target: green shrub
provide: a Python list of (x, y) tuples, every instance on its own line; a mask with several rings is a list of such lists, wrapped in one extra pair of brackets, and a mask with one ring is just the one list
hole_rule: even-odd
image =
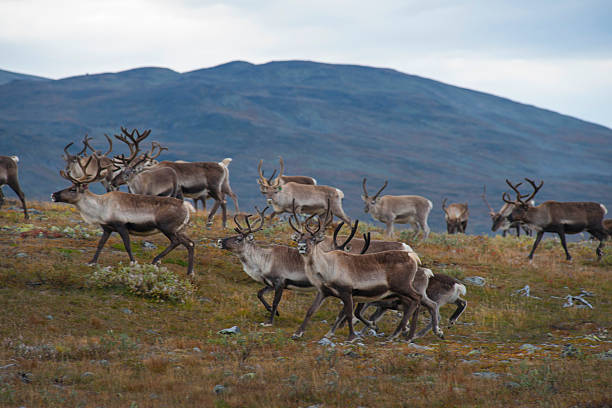
[(131, 293), (135, 295), (160, 301), (166, 300), (179, 303), (185, 303), (193, 298), (195, 291), (194, 286), (188, 281), (179, 279), (175, 274), (164, 267), (148, 264), (136, 264), (132, 265), (121, 265), (115, 269), (111, 267), (97, 267), (92, 274), (89, 280), (92, 285), (99, 288), (120, 287), (127, 289)]

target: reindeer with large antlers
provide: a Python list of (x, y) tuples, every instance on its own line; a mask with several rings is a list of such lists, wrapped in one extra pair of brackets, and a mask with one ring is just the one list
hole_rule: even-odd
[(538, 233), (528, 259), (531, 259), (544, 233), (549, 232), (558, 234), (566, 254), (566, 260), (572, 260), (567, 248), (565, 235), (586, 231), (601, 241), (595, 252), (599, 260), (602, 255), (602, 249), (607, 235), (602, 222), (607, 210), (603, 204), (592, 202), (568, 202), (546, 201), (537, 206), (530, 206), (528, 203), (543, 186), (543, 181), (538, 185), (532, 180), (524, 178), (532, 186), (533, 193), (522, 195), (518, 189), (519, 184), (513, 185), (508, 179), (506, 182), (516, 194), (516, 200), (511, 200), (508, 193), (503, 193), (502, 198), (506, 203), (515, 205), (509, 217), (510, 222), (518, 221), (526, 224)]
[[(488, 202), (486, 198), (486, 185), (484, 185), (482, 197), (489, 210), (489, 214), (493, 223), (491, 229), (494, 232), (501, 228), (502, 232), (502, 236), (505, 237), (509, 229), (515, 228), (517, 236), (519, 238), (521, 227), (527, 235), (531, 236), (531, 230), (526, 225), (519, 222), (510, 222), (508, 218), (514, 208), (514, 205), (506, 203), (501, 207), (499, 211), (495, 211)], [(533, 206), (533, 200), (528, 203)], [(521, 185), (523, 183), (518, 183), (517, 187)]]
[[(218, 246), (235, 254), (239, 259), (243, 267), (244, 272), (254, 280), (265, 285), (257, 294), (258, 298), (270, 314), (269, 320), (263, 325), (272, 325), (284, 290), (310, 290), (314, 289), (306, 276), (304, 263), (296, 248), (280, 245), (259, 246), (256, 242), (253, 234), (262, 229), (264, 224), (264, 214), (268, 207), (260, 211), (256, 207), (259, 217), (255, 222), (255, 226), (251, 226), (249, 219), (252, 215), (247, 215), (244, 220), (246, 227), (239, 224), (238, 216), (234, 216), (235, 230), (238, 234), (218, 241)], [(264, 298), (264, 294), (274, 289), (274, 298), (271, 307)]]
[[(82, 165), (89, 162), (88, 166), (94, 166), (94, 162), (87, 160), (93, 155), (97, 157), (103, 168), (102, 177), (100, 180), (107, 192), (115, 190), (112, 184), (112, 181), (114, 174), (112, 165), (112, 159), (107, 155), (111, 153), (113, 147), (111, 138), (105, 134), (105, 136), (109, 144), (109, 148), (107, 152), (103, 153), (93, 148), (89, 142), (93, 139), (87, 135), (86, 135), (82, 142), (83, 144), (83, 149), (75, 155), (72, 154), (67, 150), (75, 143), (71, 142), (64, 147), (64, 155), (63, 157), (66, 162), (66, 169), (67, 173), (76, 178), (83, 177)], [(96, 171), (97, 169), (93, 167), (88, 167), (87, 171), (91, 173)], [(91, 155), (87, 155), (87, 148), (92, 151)]]
[[(115, 167), (121, 171), (112, 181), (113, 186), (117, 187), (127, 183), (129, 193), (147, 195), (151, 195), (167, 197), (174, 197), (182, 200), (182, 193), (178, 181), (178, 177), (175, 171), (168, 167), (146, 167), (145, 164), (153, 162), (166, 148), (161, 146), (157, 143), (153, 141), (151, 151), (142, 155), (127, 159), (122, 155), (115, 157), (114, 162), (120, 164)], [(158, 151), (154, 152), (157, 147)]]
[(469, 211), (467, 202), (465, 203), (453, 203), (446, 206), (447, 199), (444, 197), (442, 204), (442, 208), (445, 214), (445, 219), (447, 226), (447, 230), (448, 234), (461, 233), (465, 233), (469, 217)]
[[(83, 176), (77, 179), (61, 169), (60, 176), (73, 183), (70, 187), (53, 193), (51, 198), (55, 202), (65, 202), (76, 206), (84, 220), (91, 224), (98, 225), (104, 230), (90, 264), (96, 263), (100, 253), (112, 232), (117, 232), (121, 237), (130, 261), (135, 261), (131, 251), (130, 234), (139, 235), (149, 235), (161, 232), (170, 240), (170, 245), (153, 259), (152, 263), (156, 264), (166, 255), (179, 245), (183, 245), (188, 251), (188, 262), (187, 275), (193, 274), (194, 244), (184, 232), (190, 218), (191, 205), (175, 198), (137, 195), (115, 191), (100, 195), (95, 194), (88, 190), (88, 185), (101, 179), (106, 168), (101, 165), (100, 160), (97, 156), (91, 155), (86, 163), (79, 162)], [(96, 171), (92, 174), (88, 173), (92, 162)]]
[[(388, 251), (374, 254), (354, 255), (341, 250), (326, 252), (319, 245), (325, 238), (321, 227), (328, 223), (330, 212), (328, 207), (323, 221), (317, 217), (317, 227), (311, 228), (312, 215), (301, 224), (295, 211), (289, 221), (290, 225), (297, 233), (294, 238), (297, 242), (299, 252), (304, 258), (307, 277), (317, 289), (317, 296), (309, 309), (303, 322), (294, 335), (295, 338), (301, 337), (312, 315), (318, 310), (325, 298), (332, 296), (342, 300), (349, 328), (348, 341), (357, 338), (353, 329), (353, 296), (373, 300), (378, 300), (394, 296), (399, 297), (404, 309), (404, 315), (392, 338), (400, 334), (406, 325), (409, 316), (417, 312), (423, 296), (414, 289), (413, 282), (420, 261), (416, 253), (403, 251)], [(433, 318), (434, 332), (441, 337), (442, 333), (438, 326), (438, 321), (434, 313)], [(414, 333), (416, 326), (416, 318), (411, 323), (410, 338)]]
[(2, 191), (2, 186), (6, 184), (15, 192), (21, 201), (25, 219), (29, 219), (24, 193), (22, 191), (19, 184), (17, 163), (19, 162), (19, 158), (16, 156), (0, 156), (0, 207), (2, 207), (4, 200), (4, 195)]
[(371, 214), (373, 218), (386, 224), (386, 236), (389, 237), (393, 236), (394, 223), (398, 223), (403, 224), (408, 223), (424, 232), (423, 239), (427, 239), (430, 231), (428, 224), (428, 217), (433, 205), (431, 201), (423, 197), (414, 195), (407, 195), (397, 196), (387, 195), (379, 197), (380, 193), (388, 186), (387, 180), (380, 190), (373, 196), (369, 196), (367, 191), (366, 184), (367, 179), (364, 178), (362, 184), (364, 195), (363, 193), (362, 198), (365, 204), (364, 211)]
[(343, 192), (335, 187), (328, 186), (303, 184), (292, 181), (282, 184), (281, 181), (283, 176), (284, 164), (281, 158), (281, 165), (278, 177), (270, 183), (264, 176), (261, 168), (262, 162), (261, 160), (258, 167), (259, 177), (260, 191), (266, 196), (268, 204), (272, 206), (273, 212), (270, 217), (286, 212), (292, 213), (294, 202), (298, 213), (315, 214), (324, 214), (328, 208), (326, 204), (330, 203), (330, 211), (332, 216), (336, 216), (345, 222), (350, 223), (350, 219), (344, 212), (342, 206)]

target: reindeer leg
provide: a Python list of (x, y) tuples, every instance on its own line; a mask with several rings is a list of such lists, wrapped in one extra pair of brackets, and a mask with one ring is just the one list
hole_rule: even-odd
[(113, 230), (107, 227), (103, 227), (103, 233), (98, 243), (97, 249), (92, 259), (92, 260), (87, 264), (92, 265), (96, 264), (100, 253), (111, 234)]
[[(264, 294), (274, 289), (273, 288), (273, 287), (268, 286), (264, 286), (262, 289), (257, 292), (257, 296), (260, 301), (269, 313), (273, 312), (272, 311), (272, 308), (267, 302), (264, 297)], [(277, 314), (278, 316), (278, 311)]]
[(24, 217), (25, 219), (29, 219), (29, 214), (28, 216), (27, 209), (24, 194), (20, 188), (19, 184), (16, 182), (12, 182), (14, 183), (9, 183), (9, 187), (17, 194), (22, 204), (22, 206), (24, 213)]
[(538, 231), (534, 244), (530, 253), (528, 257), (531, 261), (533, 259), (533, 255), (537, 247), (541, 240), (544, 233), (543, 231)]
[(212, 220), (216, 212), (220, 205), (221, 204), (219, 199), (215, 198), (215, 202), (209, 214), (208, 213), (207, 224), (208, 227), (212, 226), (213, 221)]
[(122, 224), (115, 225), (115, 229), (120, 235), (124, 244), (124, 246), (131, 262), (135, 262), (131, 249), (131, 246), (129, 233), (126, 227)]
[(274, 288), (275, 292), (273, 301), (272, 306), (271, 314), (268, 323), (270, 326), (273, 324), (273, 320), (275, 315), (278, 314), (277, 309), (282, 297), (282, 294), (284, 289), (285, 283), (280, 280), (275, 283)]
[(5, 200), (4, 195), (2, 190), (2, 186), (0, 186), (0, 209), (3, 205)]
[(292, 336), (293, 339), (297, 339), (302, 337), (306, 327), (313, 314), (318, 310), (323, 302), (327, 296), (325, 295), (319, 290), (312, 304), (308, 310), (304, 320), (296, 332)]
[(520, 224), (516, 226), (516, 229), (517, 237), (520, 237)]
[[(435, 302), (430, 299), (426, 296), (423, 296), (421, 303), (423, 305), (427, 308), (430, 313), (431, 317), (431, 326), (433, 329), (434, 334), (435, 334), (442, 339), (444, 338), (442, 330), (439, 327), (439, 305)], [(416, 336), (415, 338), (421, 337), (423, 335), (428, 331), (421, 330)]]
[(464, 311), (467, 305), (467, 301), (464, 300), (460, 298), (459, 298), (454, 302), (457, 306), (457, 308), (454, 313), (453, 313), (449, 319), (449, 328), (453, 326), (459, 317)]
[(226, 201), (225, 197), (222, 197), (221, 205), (222, 211), (222, 224), (223, 228), (226, 228), (227, 218), (227, 210)]
[(598, 256), (598, 261), (601, 260), (602, 254), (602, 248), (604, 247), (605, 241), (607, 237), (607, 233), (605, 231), (599, 230), (587, 230), (588, 232), (600, 241), (600, 243), (597, 248), (596, 250), (597, 258)]
[(573, 259), (568, 251), (566, 241), (565, 232), (562, 230), (558, 231), (558, 232), (561, 242), (562, 245), (566, 254), (566, 260), (570, 261)]
[(346, 321), (346, 317), (344, 307), (340, 309), (340, 310), (335, 321), (329, 331), (325, 335), (324, 337), (328, 338), (334, 336), (337, 329), (342, 327)]
[(343, 291), (338, 294), (343, 303), (344, 307), (344, 314), (347, 321), (349, 332), (347, 339), (348, 342), (355, 340), (357, 337), (354, 331), (353, 324), (353, 301), (352, 294), (348, 291)]
[(193, 275), (194, 252), (194, 242), (182, 232), (178, 232), (176, 235), (183, 246), (187, 249), (188, 253), (188, 264), (187, 275)]
[(170, 240), (170, 245), (154, 258), (151, 263), (154, 264), (158, 264), (163, 257), (164, 257), (181, 243), (176, 234), (170, 233), (169, 233), (162, 231), (166, 237)]
[(416, 315), (419, 309), (419, 303), (415, 302), (411, 300), (405, 296), (400, 296), (400, 300), (403, 306), (403, 315), (401, 320), (397, 327), (393, 333), (390, 337), (390, 340), (397, 338), (404, 329), (408, 321), (408, 316), (413, 315), (411, 322), (411, 334), (413, 335), (412, 325), (413, 327), (413, 321), (416, 321)]

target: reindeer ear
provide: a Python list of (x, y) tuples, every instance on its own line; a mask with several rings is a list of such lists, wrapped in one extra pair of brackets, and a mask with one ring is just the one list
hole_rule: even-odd
[(300, 237), (300, 235), (298, 233), (294, 232), (291, 236), (291, 240), (296, 241), (298, 241)]
[(248, 234), (246, 238), (249, 242), (251, 242), (255, 239), (254, 238), (253, 234)]
[(367, 199), (367, 198), (363, 193), (361, 196), (362, 200), (366, 201)]

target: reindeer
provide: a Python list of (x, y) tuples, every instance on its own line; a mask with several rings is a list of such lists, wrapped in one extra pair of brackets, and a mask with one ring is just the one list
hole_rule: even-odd
[[(273, 185), (277, 183), (280, 185), (283, 185), (290, 182), (294, 182), (299, 184), (312, 185), (317, 185), (317, 181), (313, 177), (305, 176), (290, 176), (282, 175), (284, 168), (284, 162), (282, 158), (283, 157), (279, 157), (281, 173), (275, 180), (273, 180), (276, 173), (276, 168), (273, 172), (271, 177), (267, 179), (267, 185)], [(258, 168), (262, 177), (264, 173), (261, 169), (263, 161), (261, 159)]]
[(603, 246), (607, 235), (602, 222), (607, 210), (603, 204), (592, 202), (565, 202), (547, 201), (537, 206), (531, 206), (527, 203), (536, 195), (543, 185), (543, 181), (538, 185), (532, 180), (524, 178), (533, 187), (533, 193), (522, 195), (518, 189), (519, 184), (514, 185), (506, 178), (506, 183), (516, 192), (516, 200), (512, 201), (507, 193), (503, 193), (502, 198), (506, 203), (515, 205), (509, 217), (510, 222), (518, 221), (526, 224), (538, 232), (532, 249), (528, 257), (531, 260), (544, 232), (558, 233), (568, 261), (572, 259), (567, 248), (565, 234), (576, 234), (585, 230), (598, 239), (600, 243), (596, 250), (597, 258), (601, 260)]
[[(225, 158), (218, 164), (225, 168), (226, 174), (225, 182), (223, 184), (221, 188), (223, 193), (228, 195), (232, 198), (234, 205), (236, 214), (240, 212), (237, 197), (231, 188), (229, 181), (229, 171), (228, 167), (232, 160), (231, 158)], [(197, 202), (199, 201), (202, 203), (203, 211), (206, 212), (206, 200), (213, 197), (207, 192), (204, 192), (201, 196), (192, 198), (194, 203), (194, 207), (197, 212)], [(187, 161), (179, 160), (175, 163), (188, 163)]]
[(465, 233), (468, 221), (469, 216), (468, 203), (453, 203), (447, 206), (446, 205), (447, 200), (448, 199), (444, 198), (442, 204), (442, 208), (445, 214), (445, 218), (447, 226), (447, 230), (448, 234)]
[[(95, 194), (88, 190), (88, 184), (101, 180), (105, 168), (100, 164), (100, 160), (96, 155), (91, 155), (86, 163), (79, 162), (83, 176), (77, 179), (61, 169), (60, 175), (73, 184), (69, 187), (52, 194), (52, 201), (69, 203), (76, 206), (84, 220), (90, 224), (99, 225), (104, 231), (98, 243), (97, 249), (89, 264), (95, 264), (100, 253), (112, 232), (117, 232), (121, 236), (127, 253), (131, 262), (136, 262), (131, 251), (130, 234), (139, 235), (150, 235), (161, 231), (170, 241), (170, 245), (153, 259), (152, 263), (156, 264), (171, 251), (179, 245), (184, 245), (188, 252), (188, 262), (187, 275), (193, 275), (194, 244), (184, 232), (190, 218), (191, 205), (175, 198), (137, 195), (115, 191), (100, 195)], [(92, 159), (96, 159), (94, 165), (96, 172), (92, 174), (87, 173), (91, 167)]]
[(345, 222), (350, 224), (350, 219), (344, 212), (342, 205), (343, 192), (336, 188), (328, 186), (302, 184), (294, 182), (281, 183), (284, 168), (282, 160), (279, 176), (271, 183), (265, 178), (261, 169), (261, 160), (258, 168), (259, 176), (260, 191), (266, 196), (268, 204), (272, 206), (273, 212), (270, 216), (271, 220), (275, 215), (287, 212), (292, 212), (294, 203), (298, 213), (315, 214), (322, 214), (326, 212), (328, 201), (330, 204), (330, 209), (332, 216), (337, 216)]
[(19, 184), (18, 175), (18, 169), (17, 164), (19, 160), (18, 156), (0, 156), (0, 206), (1, 208), (5, 200), (2, 190), (2, 186), (6, 184), (15, 192), (21, 201), (25, 219), (29, 219), (24, 193), (22, 191)]
[[(165, 167), (161, 168), (155, 167), (143, 167), (142, 164), (148, 162), (152, 162), (160, 155), (162, 151), (168, 149), (153, 142), (150, 154), (146, 153), (138, 157), (131, 157), (126, 159), (123, 155), (117, 156), (114, 161), (116, 168), (120, 169), (119, 174), (112, 181), (113, 186), (118, 187), (124, 184), (128, 184), (128, 191), (135, 194), (150, 195), (168, 197), (174, 197), (182, 200), (182, 193), (178, 183), (178, 177), (173, 169)], [(155, 148), (158, 148), (158, 152), (154, 153)], [(120, 166), (115, 164), (120, 162)]]
[[(252, 279), (265, 285), (257, 294), (258, 298), (270, 314), (268, 321), (262, 325), (268, 326), (273, 324), (274, 317), (279, 314), (277, 310), (284, 289), (306, 291), (315, 290), (306, 276), (303, 259), (296, 248), (280, 245), (260, 246), (255, 242), (254, 233), (262, 229), (264, 224), (264, 214), (268, 207), (260, 211), (256, 207), (259, 217), (259, 224), (252, 228), (249, 220), (250, 214), (244, 217), (245, 227), (241, 226), (237, 215), (233, 217), (236, 225), (235, 231), (239, 234), (218, 241), (219, 247), (230, 251), (238, 256), (244, 270)], [(274, 289), (274, 299), (271, 307), (264, 298), (264, 294)]]
[[(416, 273), (419, 260), (417, 254), (404, 251), (388, 251), (374, 254), (354, 255), (341, 250), (326, 252), (319, 245), (324, 239), (324, 234), (320, 232), (322, 225), (326, 225), (331, 214), (328, 206), (323, 223), (317, 218), (318, 228), (311, 229), (309, 223), (312, 219), (312, 214), (303, 224), (299, 221), (296, 210), (288, 221), (297, 234), (294, 238), (298, 244), (298, 251), (304, 258), (307, 278), (317, 288), (317, 296), (309, 309), (303, 322), (293, 336), (295, 338), (301, 337), (311, 317), (318, 309), (326, 297), (332, 296), (340, 298), (344, 305), (344, 313), (347, 319), (349, 330), (348, 341), (356, 338), (353, 328), (353, 295), (372, 300), (377, 300), (397, 295), (404, 308), (404, 316), (391, 338), (395, 338), (405, 326), (409, 315), (417, 312), (422, 300), (432, 312), (433, 325), (435, 333), (442, 337), (442, 333), (438, 326), (438, 317), (435, 313), (435, 304), (428, 302), (420, 293), (416, 292), (412, 284)], [(410, 336), (414, 334), (416, 319), (412, 320)]]
[[(443, 274), (434, 274), (430, 269), (419, 266), (414, 279), (413, 284), (416, 291), (437, 304), (438, 316), (439, 308), (449, 303), (455, 303), (457, 308), (449, 320), (449, 328), (452, 326), (465, 309), (467, 302), (459, 297), (467, 292), (465, 286), (450, 276)], [(355, 317), (369, 327), (378, 331), (377, 323), (386, 310), (399, 310), (400, 302), (397, 298), (390, 298), (364, 304), (360, 302), (355, 309)], [(349, 241), (354, 242), (355, 238), (345, 240), (344, 247), (334, 246), (338, 251), (343, 249), (360, 254), (380, 252), (387, 250), (396, 250), (398, 242), (380, 240), (377, 248), (372, 248), (369, 233), (365, 236), (360, 250), (356, 249), (360, 245), (355, 245), (349, 249), (345, 246)], [(334, 336), (336, 328), (341, 327), (347, 319), (342, 310), (326, 337)], [(376, 310), (367, 320), (361, 316), (369, 306), (375, 306)], [(427, 326), (417, 333), (414, 338), (420, 338), (430, 330), (432, 326), (431, 321)], [(335, 237), (344, 224), (340, 223), (334, 233), (334, 244)], [(410, 247), (404, 244), (403, 251), (414, 252)], [(415, 313), (413, 320), (417, 317)]]
[[(493, 222), (491, 230), (494, 232), (501, 228), (502, 234), (504, 238), (511, 227), (516, 229), (517, 238), (520, 236), (520, 229), (522, 228), (527, 235), (531, 236), (531, 230), (526, 225), (519, 222), (515, 222), (511, 223), (508, 218), (515, 206), (507, 203), (505, 203), (497, 213), (488, 202), (486, 198), (486, 185), (485, 185), (481, 196), (489, 209), (489, 214)], [(534, 204), (533, 199), (530, 203), (532, 207)]]
[(427, 221), (429, 213), (433, 206), (432, 202), (424, 197), (412, 195), (393, 196), (387, 195), (379, 197), (380, 193), (387, 187), (389, 181), (386, 181), (381, 189), (372, 197), (369, 196), (366, 188), (366, 178), (364, 178), (362, 184), (364, 195), (363, 193), (362, 198), (365, 204), (364, 211), (371, 214), (373, 218), (386, 224), (386, 237), (392, 237), (393, 233), (394, 223), (409, 223), (424, 232), (423, 239), (427, 239), (430, 231)]
[[(82, 142), (83, 144), (83, 149), (75, 155), (73, 155), (67, 150), (75, 143), (71, 142), (64, 147), (64, 151), (65, 155), (63, 157), (66, 162), (66, 171), (74, 177), (78, 178), (83, 177), (82, 164), (87, 162), (90, 156), (86, 154), (88, 148), (92, 151), (92, 155), (98, 157), (100, 162), (104, 169), (101, 181), (107, 192), (115, 190), (112, 184), (113, 177), (116, 175), (111, 165), (113, 160), (107, 156), (111, 153), (113, 147), (112, 140), (106, 133), (105, 136), (109, 144), (108, 152), (102, 153), (94, 148), (88, 143), (93, 139), (87, 135), (86, 135)], [(93, 168), (89, 168), (86, 170), (93, 173), (97, 170)], [(90, 165), (93, 165), (93, 162), (89, 161)]]

